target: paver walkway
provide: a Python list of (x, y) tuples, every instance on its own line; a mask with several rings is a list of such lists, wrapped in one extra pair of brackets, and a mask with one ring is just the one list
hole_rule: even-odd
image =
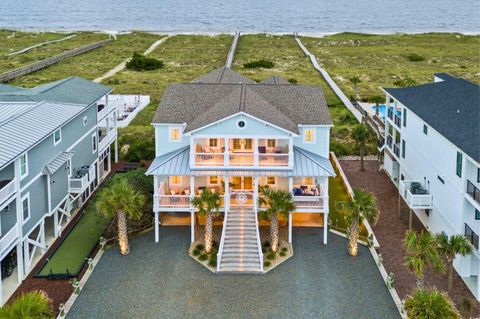
[[(341, 165), (350, 183), (353, 188), (363, 188), (375, 194), (378, 201), (380, 212), (380, 216), (377, 224), (373, 230), (380, 244), (380, 252), (382, 253), (385, 267), (388, 272), (393, 272), (395, 277), (395, 287), (401, 298), (405, 298), (412, 290), (416, 285), (416, 278), (408, 269), (405, 265), (405, 257), (406, 253), (403, 244), (405, 234), (408, 229), (408, 207), (404, 201), (401, 202), (401, 210), (402, 214), (400, 220), (397, 216), (398, 198), (398, 190), (385, 173), (379, 171), (379, 161), (365, 161), (365, 165), (366, 171), (360, 171), (360, 161), (340, 160)], [(459, 307), (466, 297), (472, 302), (471, 316), (479, 316), (480, 312), (480, 306), (471, 293), (461, 278), (455, 272), (452, 298)], [(434, 274), (431, 272), (427, 272), (425, 278), (425, 283), (430, 286), (435, 286), (445, 291), (447, 290), (447, 280), (446, 276)], [(413, 227), (416, 231), (425, 229), (417, 217), (413, 213)]]
[(225, 318), (346, 318), (400, 318), (398, 311), (367, 248), (361, 246), (359, 256), (353, 259), (346, 253), (346, 239), (330, 234), (328, 245), (322, 245), (322, 228), (294, 228), (294, 242), (295, 256), (266, 275), (215, 275), (186, 255), (190, 238), (189, 227), (160, 227), (160, 243), (154, 244), (153, 232), (132, 240), (130, 254), (122, 258), (115, 247), (106, 251), (67, 317), (71, 319), (82, 318)]

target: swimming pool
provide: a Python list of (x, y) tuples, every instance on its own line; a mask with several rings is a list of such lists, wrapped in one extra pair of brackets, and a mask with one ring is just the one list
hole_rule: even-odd
[[(380, 118), (385, 119), (387, 110), (387, 106), (385, 105), (379, 105), (379, 114)], [(376, 110), (376, 105), (372, 105), (371, 108), (373, 110), (373, 114), (375, 114)], [(400, 116), (401, 116), (401, 111), (397, 110), (397, 115)], [(392, 105), (390, 108), (393, 109)]]

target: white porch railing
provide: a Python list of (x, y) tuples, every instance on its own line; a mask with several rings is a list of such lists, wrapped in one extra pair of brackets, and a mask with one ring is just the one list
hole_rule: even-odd
[(15, 180), (12, 180), (0, 189), (0, 204), (1, 204), (6, 200), (13, 194), (15, 193)]
[(294, 202), (296, 206), (296, 210), (303, 209), (325, 209), (325, 203), (328, 202), (328, 196), (294, 196)]
[(253, 166), (254, 164), (254, 153), (247, 152), (243, 152), (241, 153), (237, 152), (235, 153), (230, 153), (230, 158), (229, 164), (232, 166)]
[(217, 255), (217, 273), (220, 269), (220, 266), (221, 260), (223, 253), (225, 237), (227, 225), (228, 217), (228, 209), (225, 209), (224, 215), (223, 226), (222, 230), (221, 239), (218, 252)]
[(109, 113), (109, 109), (108, 105), (104, 105), (103, 109), (97, 112), (97, 122), (99, 122)]
[(195, 156), (195, 164), (198, 166), (223, 166), (224, 164), (224, 154), (222, 153), (196, 153)]
[(259, 165), (262, 166), (288, 166), (289, 164), (289, 154), (259, 154)]
[(258, 211), (254, 211), (255, 215), (256, 213), (255, 220), (256, 235), (258, 254), (259, 254), (260, 266), (262, 272), (264, 271), (264, 267), (263, 254), (261, 241), (259, 233), (259, 226), (258, 217), (259, 219)]
[(233, 191), (230, 195), (230, 207), (253, 207), (254, 205), (254, 193), (250, 191)]
[(5, 249), (7, 249), (11, 244), (11, 243), (15, 241), (15, 240), (18, 236), (18, 228), (16, 223), (5, 235), (0, 238), (0, 254), (3, 254)]
[(96, 176), (96, 165), (92, 165), (89, 170), (89, 183), (93, 182)]
[(69, 181), (69, 192), (72, 193), (81, 193), (88, 187), (89, 183), (89, 178), (88, 174), (85, 175), (79, 178), (70, 178)]
[(419, 183), (418, 181), (410, 180), (404, 180), (399, 182), (399, 190), (401, 195), (404, 199), (410, 208), (415, 209), (429, 209), (433, 208), (433, 194), (413, 194), (411, 191), (411, 186), (413, 182)]

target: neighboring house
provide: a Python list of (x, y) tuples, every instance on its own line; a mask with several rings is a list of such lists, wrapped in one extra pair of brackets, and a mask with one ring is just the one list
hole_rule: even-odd
[(388, 111), (387, 116), (384, 161), (385, 170), (397, 186), (402, 197), (419, 218), (426, 228), (435, 233), (444, 233), (448, 236), (456, 234), (464, 234), (471, 242), (474, 247), (474, 255), (456, 258), (455, 267), (476, 297), (480, 301), (480, 259), (479, 244), (480, 222), (480, 86), (463, 79), (453, 77), (447, 74), (435, 74), (435, 82), (418, 86), (402, 88), (385, 88)]
[(153, 120), (156, 140), (156, 156), (147, 173), (154, 176), (154, 188), (155, 240), (159, 241), (159, 213), (171, 219), (176, 215), (186, 217), (190, 215), (192, 243), (194, 239), (195, 212), (191, 204), (192, 197), (207, 189), (219, 192), (222, 197), (221, 210), (225, 214), (218, 258), (217, 271), (234, 271), (263, 272), (263, 266), (257, 216), (259, 188), (263, 186), (292, 191), (297, 208), (288, 219), (288, 240), (292, 241), (292, 224), (316, 217), (320, 225), (324, 225), (323, 242), (327, 243), (328, 199), (328, 177), (335, 174), (329, 159), (330, 131), (332, 124), (323, 92), (319, 87), (291, 84), (279, 77), (273, 77), (258, 84), (227, 68), (220, 68), (189, 83), (170, 85), (166, 89)]
[(108, 103), (97, 103), (111, 92), (110, 88), (87, 80), (73, 77), (30, 89), (26, 89), (0, 84), (0, 258), (3, 267), (7, 267), (7, 259), (16, 258), (18, 283), (24, 279), (38, 259), (38, 251), (44, 253), (47, 248), (46, 240), (58, 237), (71, 216), (71, 210), (76, 207), (80, 207), (111, 169), (110, 146), (117, 141), (117, 133), (114, 108), (109, 107)]

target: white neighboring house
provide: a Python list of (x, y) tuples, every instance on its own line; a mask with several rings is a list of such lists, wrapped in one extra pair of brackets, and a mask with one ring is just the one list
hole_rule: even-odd
[(474, 253), (470, 256), (457, 258), (454, 265), (456, 269), (476, 298), (480, 301), (480, 259), (479, 244), (480, 224), (480, 86), (460, 78), (456, 78), (444, 73), (435, 74), (434, 83), (404, 88), (385, 88), (388, 113), (386, 119), (384, 165), (387, 173), (398, 187), (401, 195), (428, 230), (434, 233), (444, 233), (448, 236), (455, 234), (464, 234), (474, 246)]

